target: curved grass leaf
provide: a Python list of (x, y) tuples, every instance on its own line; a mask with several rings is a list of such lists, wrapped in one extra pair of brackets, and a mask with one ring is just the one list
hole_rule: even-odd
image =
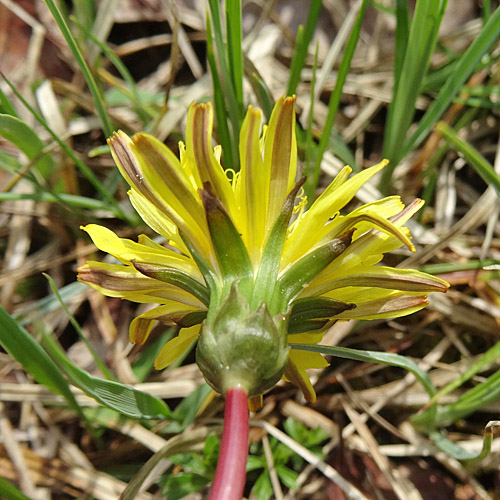
[(429, 436), (436, 446), (450, 456), (458, 460), (479, 461), (485, 458), (490, 454), (493, 437), (493, 427), (497, 427), (500, 426), (500, 421), (491, 421), (486, 425), (483, 437), (483, 445), (481, 450), (477, 453), (468, 451), (455, 443), (451, 441), (438, 431), (436, 430), (429, 432)]
[(470, 144), (460, 138), (455, 130), (443, 122), (439, 122), (436, 126), (437, 130), (442, 133), (446, 140), (458, 151), (464, 156), (469, 163), (488, 185), (493, 185), (500, 195), (500, 178), (490, 163)]
[(412, 417), (411, 422), (424, 429), (430, 426), (436, 427), (450, 425), (476, 411), (482, 407), (500, 397), (500, 371), (497, 371), (483, 382), (461, 395), (456, 401), (445, 406), (438, 406), (436, 410), (434, 406), (423, 412)]
[(107, 407), (132, 418), (155, 419), (161, 419), (170, 418), (171, 413), (167, 405), (161, 400), (149, 394), (117, 382), (98, 378), (90, 375), (76, 366), (73, 362), (69, 360), (62, 349), (53, 337), (44, 334), (43, 344), (51, 356), (74, 385), (79, 388), (89, 396)]
[(320, 353), (337, 357), (359, 361), (383, 364), (403, 368), (412, 373), (422, 385), (431, 398), (436, 393), (436, 389), (426, 372), (421, 369), (415, 362), (403, 356), (397, 354), (353, 349), (349, 348), (336, 346), (314, 345), (290, 344), (291, 349), (303, 350)]

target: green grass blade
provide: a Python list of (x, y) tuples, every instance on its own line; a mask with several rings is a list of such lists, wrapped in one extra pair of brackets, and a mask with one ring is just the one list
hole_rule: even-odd
[(487, 351), (472, 365), (462, 374), (435, 394), (429, 403), (430, 404), (437, 402), (442, 397), (450, 393), (472, 378), (472, 377), (497, 361), (500, 357), (500, 342), (498, 342)]
[(412, 373), (431, 397), (436, 393), (436, 389), (426, 372), (421, 369), (415, 362), (403, 356), (392, 353), (387, 353), (372, 351), (360, 350), (336, 346), (313, 345), (295, 344), (290, 344), (291, 349), (303, 350), (313, 352), (318, 352), (324, 354), (342, 358), (365, 362), (376, 363), (402, 368)]
[(239, 163), (237, 158), (239, 157), (237, 146), (232, 139), (229, 130), (228, 124), (229, 118), (227, 113), (225, 99), (218, 71), (213, 44), (211, 25), (207, 15), (207, 61), (211, 71), (213, 86), (213, 90), (214, 108), (218, 134), (220, 143), (222, 147), (222, 159), (226, 168), (234, 168)]
[(427, 411), (414, 417), (413, 421), (418, 424), (422, 421), (435, 427), (450, 425), (476, 411), (482, 407), (500, 397), (500, 371), (497, 371), (484, 381), (460, 396), (456, 401), (445, 406), (438, 406), (436, 413), (430, 421), (426, 417)]
[(271, 94), (267, 86), (264, 81), (257, 72), (252, 72), (250, 79), (251, 84), (255, 94), (259, 102), (260, 107), (262, 110), (266, 120), (266, 122), (269, 122), (274, 104)]
[(312, 186), (317, 186), (319, 179), (320, 166), (324, 153), (329, 142), (330, 136), (338, 109), (342, 93), (343, 88), (359, 38), (360, 33), (365, 11), (367, 4), (367, 0), (363, 0), (355, 23), (352, 30), (348, 41), (345, 50), (338, 72), (337, 78), (334, 89), (330, 97), (328, 108), (328, 112), (323, 131), (319, 142), (313, 176), (312, 182)]
[(500, 179), (493, 167), (474, 147), (459, 137), (456, 131), (443, 122), (439, 122), (436, 127), (437, 130), (442, 133), (444, 137), (456, 150), (462, 154), (469, 163), (487, 184), (492, 185), (500, 195)]
[(170, 418), (171, 413), (167, 405), (161, 400), (149, 394), (114, 381), (106, 380), (92, 376), (79, 368), (67, 357), (57, 342), (52, 336), (44, 335), (43, 344), (51, 356), (69, 378), (72, 384), (79, 388), (89, 396), (105, 406), (131, 418), (156, 419)]
[[(395, 69), (400, 73), (393, 91), (393, 99), (389, 107), (384, 139), (383, 157), (388, 158), (391, 162), (382, 174), (381, 188), (388, 189), (393, 170), (401, 157), (401, 149), (404, 143), (408, 129), (414, 116), (415, 102), (420, 94), (422, 83), (437, 41), (438, 32), (447, 2), (447, 0), (420, 0), (416, 5), (414, 17), (411, 26), (403, 62), (399, 58), (395, 61), (402, 66)], [(396, 55), (401, 58), (399, 51)], [(395, 76), (399, 75), (395, 71)]]
[(243, 64), (242, 41), (242, 11), (241, 0), (226, 0), (225, 4), (226, 10), (226, 24), (227, 42), (228, 64), (236, 99), (240, 109), (240, 113), (243, 113), (244, 108), (243, 93)]
[(453, 458), (460, 460), (475, 461), (473, 462), (479, 461), (487, 457), (491, 452), (491, 448), (493, 437), (493, 428), (499, 426), (499, 421), (492, 421), (487, 424), (483, 437), (483, 445), (481, 451), (478, 453), (471, 452), (465, 449), (448, 439), (435, 429), (428, 433), (433, 442), (443, 451)]
[(62, 13), (54, 0), (44, 0), (68, 45), (86, 81), (93, 98), (97, 113), (101, 122), (102, 128), (104, 133), (107, 137), (111, 136), (114, 129), (107, 113), (103, 97), (99, 88), (70, 30)]
[[(215, 64), (215, 72), (211, 71), (213, 76), (217, 72), (217, 68), (220, 68), (219, 81), (217, 82), (218, 88), (218, 92), (222, 94), (223, 102), (226, 107), (226, 121), (228, 117), (231, 125), (231, 146), (230, 150), (232, 155), (231, 159), (233, 163), (232, 165), (225, 165), (226, 168), (232, 168), (239, 171), (239, 159), (238, 150), (240, 126), (243, 120), (243, 111), (239, 108), (229, 69), (229, 63), (227, 59), (227, 52), (225, 46), (220, 13), (219, 0), (209, 0), (210, 16), (207, 16), (207, 25), (212, 23), (211, 27), (210, 34), (214, 36), (216, 52), (212, 49), (213, 57), (217, 56), (217, 64)], [(216, 88), (216, 83), (214, 79), (214, 91)], [(217, 125), (219, 129), (221, 125), (218, 121)], [(207, 41), (209, 33), (207, 28)]]
[(491, 4), (490, 0), (483, 0), (482, 5), (483, 3), (483, 21), (485, 24), (488, 20), (491, 14)]
[(32, 376), (39, 383), (45, 386), (53, 392), (64, 397), (69, 407), (75, 411), (84, 420), (83, 414), (66, 380), (58, 367), (50, 358), (45, 351), (31, 336), (27, 331), (23, 328), (0, 306), (0, 343), (7, 352), (18, 362), (23, 366), (24, 370)]
[(405, 143), (399, 155), (396, 159), (397, 162), (423, 141), (428, 134), (435, 122), (441, 117), (457, 94), (460, 89), (485, 54), (498, 39), (500, 35), (500, 9), (496, 9), (488, 21), (479, 35), (462, 55), (455, 65), (453, 71), (446, 82), (442, 87), (437, 98), (431, 105), (420, 121), (415, 131)]
[(62, 299), (54, 282), (50, 275), (43, 273), (49, 283), (51, 289), (67, 317), (92, 357), (96, 365), (107, 380), (116, 380), (109, 371), (89, 342), (83, 333), (81, 328), (75, 318), (70, 312)]
[(143, 382), (146, 378), (154, 369), (154, 361), (165, 344), (177, 334), (177, 328), (170, 328), (162, 335), (158, 336), (153, 340), (148, 342), (147, 344), (141, 352), (141, 355), (138, 360), (133, 363), (132, 370), (135, 376), (139, 382)]
[(12, 484), (8, 481), (0, 476), (0, 498), (4, 498), (6, 500), (33, 500), (25, 495)]
[(395, 43), (394, 81), (394, 88), (397, 88), (400, 78), (403, 66), (404, 59), (407, 48), (410, 29), (410, 19), (408, 1), (406, 0), (396, 0), (396, 20)]
[(494, 259), (486, 259), (482, 260), (474, 260), (464, 263), (455, 262), (445, 263), (431, 264), (423, 266), (419, 266), (417, 270), (431, 274), (441, 274), (469, 270), (481, 270), (489, 266), (500, 266), (500, 260)]
[(301, 72), (304, 67), (308, 53), (308, 49), (314, 33), (322, 6), (322, 0), (312, 0), (310, 6), (305, 28), (299, 27), (296, 39), (296, 47), (292, 58), (287, 89), (287, 95), (290, 96), (294, 94), (300, 81)]
[(72, 17), (70, 19), (78, 28), (82, 30), (85, 35), (97, 45), (108, 58), (124, 80), (129, 86), (130, 90), (127, 94), (132, 100), (135, 110), (141, 120), (144, 124), (153, 117), (152, 113), (148, 113), (138, 88), (134, 79), (125, 65), (117, 55), (110, 49), (108, 45), (100, 40), (93, 34), (91, 30), (82, 25), (76, 18)]
[[(304, 189), (307, 200), (314, 200), (314, 191), (316, 186), (314, 183), (314, 179), (319, 178), (319, 173), (316, 173), (313, 169), (313, 163), (315, 144), (313, 140), (313, 127), (314, 105), (314, 100), (316, 81), (316, 76), (318, 60), (318, 55), (319, 43), (316, 44), (312, 73), (310, 93), (310, 102), (307, 127), (305, 141), (305, 174), (307, 178)], [(314, 178), (309, 182), (310, 177)], [(317, 163), (315, 167), (319, 167)]]
[[(49, 295), (30, 304), (24, 307), (20, 313), (13, 318), (22, 326), (24, 326), (34, 321), (33, 318), (37, 319), (44, 316), (44, 315), (59, 309), (60, 305), (56, 298), (53, 295)], [(58, 290), (63, 301), (69, 301), (88, 290), (88, 286), (80, 282), (76, 281)]]
[(56, 134), (48, 125), (44, 118), (38, 113), (35, 110), (17, 90), (13, 84), (8, 80), (6, 76), (2, 74), (2, 76), (16, 96), (35, 118), (45, 129), (58, 144), (65, 153), (67, 154), (88, 180), (109, 203), (113, 207), (113, 211), (116, 216), (128, 221), (133, 222), (123, 211), (116, 200), (113, 197), (98, 180), (93, 173), (78, 157), (68, 145), (62, 140)]
[(428, 434), (431, 439), (437, 447), (443, 451), (448, 455), (458, 460), (469, 460), (477, 457), (477, 454), (468, 451), (451, 441), (438, 431), (436, 430), (431, 430)]
[(61, 193), (56, 195), (48, 192), (42, 193), (15, 193), (8, 192), (4, 193), (0, 193), (0, 201), (12, 201), (26, 199), (38, 201), (57, 203), (63, 202), (67, 205), (79, 208), (85, 208), (91, 210), (105, 211), (111, 214), (114, 213), (110, 210), (109, 206), (102, 201), (86, 197)]

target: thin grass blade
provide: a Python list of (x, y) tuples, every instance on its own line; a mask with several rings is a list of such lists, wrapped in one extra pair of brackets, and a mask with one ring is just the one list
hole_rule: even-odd
[(243, 113), (244, 108), (243, 93), (243, 64), (242, 41), (242, 11), (241, 0), (226, 0), (225, 4), (226, 8), (226, 21), (227, 43), (228, 64), (233, 86), (235, 91), (235, 96), (240, 109), (240, 113)]
[(468, 162), (487, 184), (492, 185), (500, 195), (500, 179), (491, 164), (470, 144), (460, 138), (455, 130), (443, 122), (439, 122), (436, 126), (437, 130), (442, 133), (447, 142), (463, 155)]
[[(363, 0), (357, 18), (346, 46), (345, 50), (338, 72), (337, 78), (334, 89), (331, 95), (328, 107), (328, 112), (323, 131), (318, 146), (313, 178), (310, 185), (314, 187), (318, 185), (320, 168), (324, 153), (329, 142), (330, 136), (341, 99), (342, 91), (360, 35), (362, 23), (367, 4), (367, 0)], [(313, 200), (309, 200), (310, 204)]]
[(62, 13), (54, 0), (44, 0), (68, 45), (86, 81), (93, 98), (95, 107), (101, 123), (104, 133), (107, 137), (111, 136), (114, 130), (106, 110), (105, 103), (101, 92), (81, 52), (79, 47), (70, 30)]
[(372, 351), (360, 350), (337, 346), (294, 344), (290, 344), (290, 348), (300, 350), (315, 352), (342, 358), (365, 362), (376, 363), (402, 368), (413, 374), (426, 391), (431, 397), (436, 393), (436, 389), (426, 372), (421, 369), (415, 362), (403, 356), (392, 353), (387, 353)]
[(322, 6), (322, 0), (312, 0), (310, 4), (307, 20), (304, 28), (299, 27), (296, 39), (296, 47), (292, 58), (286, 95), (291, 96), (294, 94), (300, 81), (301, 72), (303, 70), (308, 53), (308, 48), (312, 39), (317, 23)]
[[(420, 0), (416, 5), (404, 56), (403, 62), (401, 64), (401, 47), (398, 47), (395, 71), (397, 82), (393, 91), (393, 99), (389, 107), (383, 147), (383, 157), (389, 159), (390, 165), (383, 171), (380, 189), (386, 191), (389, 186), (392, 173), (401, 157), (401, 150), (414, 114), (416, 100), (420, 94), (423, 80), (430, 62), (437, 40), (438, 32), (446, 6), (448, 0)], [(402, 18), (406, 15), (403, 11), (401, 19), (398, 16), (398, 22), (403, 22)]]
[(453, 71), (448, 79), (441, 89), (437, 98), (431, 105), (420, 121), (415, 131), (405, 143), (399, 154), (396, 158), (396, 163), (424, 140), (434, 124), (443, 114), (473, 71), (474, 71), (481, 59), (490, 49), (497, 40), (500, 35), (500, 9), (496, 9), (487, 22), (479, 35), (462, 55), (456, 64)]

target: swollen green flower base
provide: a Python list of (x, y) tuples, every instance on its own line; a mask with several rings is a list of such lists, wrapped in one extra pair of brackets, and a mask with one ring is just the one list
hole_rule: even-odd
[(163, 246), (142, 234), (137, 242), (120, 238), (104, 227), (92, 224), (84, 227), (98, 248), (114, 256), (121, 264), (87, 263), (79, 269), (78, 279), (109, 296), (158, 305), (134, 319), (130, 326), (130, 341), (144, 344), (156, 322), (177, 326), (180, 334), (165, 345), (154, 363), (161, 370), (178, 358), (199, 337), (196, 360), (208, 383), (218, 393), (227, 394), (236, 387), (244, 390), (255, 410), (265, 393), (282, 377), (299, 386), (308, 401), (315, 401), (315, 392), (305, 371), (309, 368), (322, 368), (328, 364), (320, 353), (289, 349), (290, 344), (317, 344), (328, 327), (338, 320), (403, 317), (426, 306), (428, 292), (446, 291), (448, 283), (425, 273), (379, 265), (383, 255), (404, 245), (413, 251), (410, 232), (404, 225), (424, 204), (420, 199), (405, 207), (398, 196), (387, 197), (344, 214), (340, 211), (353, 199), (359, 188), (388, 164), (384, 161), (351, 177), (352, 170), (346, 166), (307, 210), (301, 187), (305, 179), (297, 179), (297, 160), (294, 98), (282, 98), (276, 103), (268, 126), (261, 131), (262, 113), (250, 106), (240, 132), (240, 172), (223, 171), (220, 147), (212, 148), (213, 111), (210, 104), (191, 105), (187, 117), (186, 144), (179, 143), (180, 160), (166, 146), (148, 134), (137, 134), (132, 138), (119, 131), (108, 142), (115, 162), (130, 186), (129, 199), (144, 221), (167, 241)]

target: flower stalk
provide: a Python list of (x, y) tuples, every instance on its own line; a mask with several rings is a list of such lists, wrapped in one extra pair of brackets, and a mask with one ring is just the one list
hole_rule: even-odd
[(223, 433), (220, 452), (214, 479), (210, 493), (209, 500), (241, 500), (244, 488), (246, 475), (246, 466), (248, 451), (249, 418), (248, 403), (248, 395), (242, 387), (237, 386), (227, 390), (226, 396)]

